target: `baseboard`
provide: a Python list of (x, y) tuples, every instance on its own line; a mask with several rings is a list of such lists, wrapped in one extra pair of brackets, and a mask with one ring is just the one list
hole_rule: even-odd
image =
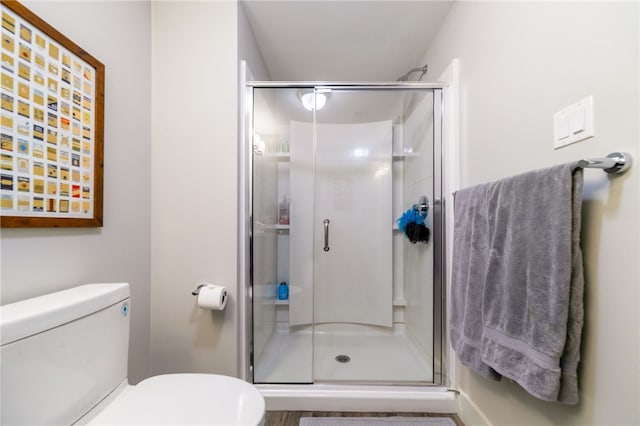
[(457, 398), (458, 406), (458, 415), (462, 421), (467, 426), (493, 426), (489, 420), (480, 409), (469, 397), (465, 392), (461, 391)]

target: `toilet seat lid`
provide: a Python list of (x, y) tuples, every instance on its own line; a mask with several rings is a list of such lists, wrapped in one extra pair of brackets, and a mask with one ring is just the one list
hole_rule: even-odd
[(257, 389), (248, 383), (236, 378), (226, 376), (206, 374), (171, 374), (152, 377), (141, 382), (115, 400), (89, 423), (94, 425), (258, 425), (263, 420), (265, 409), (264, 399)]

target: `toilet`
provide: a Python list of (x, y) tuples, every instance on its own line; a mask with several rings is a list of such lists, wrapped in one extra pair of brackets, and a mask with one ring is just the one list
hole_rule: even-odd
[(129, 385), (127, 375), (130, 309), (130, 293), (128, 283), (89, 284), (7, 305), (0, 307), (0, 407), (0, 425), (234, 425), (264, 425), (265, 399), (254, 386), (237, 378), (210, 374), (170, 374), (151, 377), (135, 385)]

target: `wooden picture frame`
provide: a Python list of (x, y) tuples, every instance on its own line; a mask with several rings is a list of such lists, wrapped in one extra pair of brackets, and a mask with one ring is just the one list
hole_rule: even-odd
[(0, 0), (2, 47), (0, 45), (2, 88), (0, 167), (0, 218), (2, 227), (101, 227), (103, 223), (104, 98), (105, 66), (95, 58), (17, 1), (13, 0)]

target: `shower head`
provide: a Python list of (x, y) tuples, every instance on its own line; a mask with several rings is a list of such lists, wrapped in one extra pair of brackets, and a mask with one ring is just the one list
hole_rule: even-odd
[(416, 72), (422, 72), (416, 81), (420, 81), (424, 76), (427, 73), (428, 67), (427, 63), (422, 67), (417, 67), (410, 70), (396, 80), (400, 82), (407, 81), (411, 75), (412, 74)]

